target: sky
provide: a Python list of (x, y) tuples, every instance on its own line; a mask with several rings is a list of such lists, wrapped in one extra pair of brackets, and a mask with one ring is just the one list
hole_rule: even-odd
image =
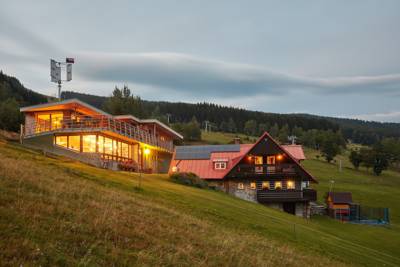
[(400, 0), (347, 0), (325, 1), (313, 0), (291, 1), (190, 1), (95, 1), (10, 1), (0, 0), (0, 70), (19, 79), (28, 88), (46, 94), (56, 96), (57, 85), (50, 82), (49, 60), (65, 61), (65, 57), (74, 57), (73, 80), (63, 84), (63, 90), (109, 96), (115, 86), (128, 85), (134, 93), (145, 99), (195, 103), (204, 101), (254, 110), (282, 113), (303, 113), (389, 122), (400, 122)]

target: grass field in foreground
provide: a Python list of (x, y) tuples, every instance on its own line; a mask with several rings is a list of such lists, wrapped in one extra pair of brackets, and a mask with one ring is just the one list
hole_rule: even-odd
[[(321, 217), (308, 221), (256, 204), (240, 200), (220, 192), (192, 188), (172, 183), (165, 175), (144, 175), (139, 189), (139, 175), (99, 169), (68, 160), (48, 158), (14, 144), (1, 142), (0, 147), (0, 260), (4, 265), (81, 265), (85, 266), (102, 265), (140, 265), (243, 266), (297, 266), (380, 265), (395, 266), (400, 264), (400, 232), (397, 224), (387, 228), (369, 226), (345, 224)], [(316, 167), (318, 163), (312, 162), (310, 169)]]

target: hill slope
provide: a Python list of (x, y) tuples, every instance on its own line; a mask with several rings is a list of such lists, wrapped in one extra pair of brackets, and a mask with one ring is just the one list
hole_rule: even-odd
[(351, 264), (399, 266), (400, 231), (396, 225), (386, 228), (344, 224), (324, 218), (317, 218), (309, 221), (276, 211), (263, 206), (231, 197), (224, 193), (187, 187), (170, 182), (165, 175), (145, 175), (138, 189), (139, 178), (137, 174), (107, 171), (60, 158), (52, 159), (14, 144), (0, 142), (0, 261), (6, 265), (128, 265), (139, 264), (143, 265), (240, 266), (282, 265), (289, 266), (305, 265), (318, 266)]

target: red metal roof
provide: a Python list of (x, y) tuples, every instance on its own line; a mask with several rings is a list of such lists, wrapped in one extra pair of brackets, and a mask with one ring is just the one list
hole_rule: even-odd
[[(234, 166), (239, 163), (241, 159), (245, 157), (251, 149), (259, 143), (266, 136), (272, 140), (276, 143), (273, 139), (268, 133), (264, 133), (255, 144), (240, 144), (240, 151), (234, 152), (229, 151), (225, 152), (213, 152), (209, 159), (186, 159), (176, 160), (175, 158), (176, 152), (174, 152), (173, 157), (171, 161), (170, 168), (169, 172), (171, 173), (173, 167), (177, 167), (179, 172), (190, 172), (194, 173), (198, 176), (205, 179), (223, 179)], [(302, 147), (299, 145), (289, 145), (283, 146), (276, 144), (283, 149), (282, 150), (286, 152), (290, 158), (294, 160), (297, 164), (299, 160), (304, 160), (305, 156)], [(222, 161), (227, 163), (226, 169), (222, 170), (215, 170), (213, 165), (216, 160), (217, 162), (219, 158)], [(299, 164), (298, 164), (301, 169), (314, 181), (316, 182), (312, 175), (308, 172)]]
[(299, 161), (301, 160), (305, 160), (306, 158), (303, 149), (301, 145), (281, 145), (281, 147), (294, 157), (294, 158)]

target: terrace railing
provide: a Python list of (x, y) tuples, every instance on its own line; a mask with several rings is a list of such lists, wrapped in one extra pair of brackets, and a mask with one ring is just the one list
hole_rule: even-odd
[(297, 166), (294, 164), (287, 164), (283, 163), (285, 164), (272, 164), (274, 165), (266, 164), (241, 164), (236, 167), (236, 172), (237, 174), (248, 175), (260, 174), (269, 175), (274, 175), (287, 174), (289, 175), (296, 174)]
[(103, 131), (110, 131), (135, 140), (153, 146), (172, 152), (173, 152), (173, 142), (162, 140), (158, 137), (139, 127), (126, 122), (114, 119), (112, 117), (102, 116), (74, 116), (68, 117), (64, 116), (62, 120), (54, 121), (51, 122), (47, 120), (36, 120), (30, 123), (28, 123), (24, 126), (25, 132), (25, 136), (28, 137), (38, 135), (49, 132), (80, 132)]

